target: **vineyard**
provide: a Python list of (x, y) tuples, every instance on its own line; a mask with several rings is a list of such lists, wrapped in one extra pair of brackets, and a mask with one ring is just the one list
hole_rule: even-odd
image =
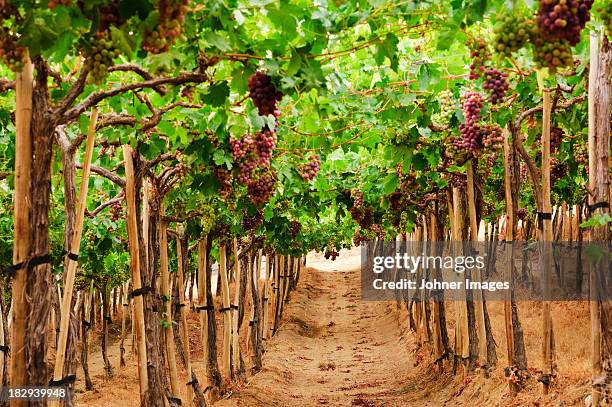
[[(251, 1), (189, 0), (0, 0), (0, 395), (0, 404), (14, 406), (439, 406), (603, 406), (612, 404), (612, 309), (609, 242), (612, 236), (610, 138), (612, 134), (612, 0), (458, 0), (446, 1), (324, 0)], [(449, 299), (433, 288), (415, 296), (400, 292), (390, 301), (371, 301), (363, 292), (369, 248), (423, 247), (431, 243), (462, 243), (461, 252), (476, 244), (503, 256), (486, 262), (486, 272), (467, 275), (475, 281), (501, 269), (511, 288), (501, 299), (482, 289), (464, 289), (464, 299)], [(561, 243), (573, 251), (579, 275), (575, 290), (587, 289), (581, 301), (560, 301), (548, 289), (550, 280), (568, 281), (569, 271), (548, 244)], [(523, 301), (513, 285), (523, 283), (537, 243), (544, 294), (539, 301)], [(419, 267), (414, 277), (432, 283), (442, 279), (440, 267)], [(55, 396), (16, 396), (18, 388), (38, 388)], [(599, 242), (603, 255), (582, 248)], [(596, 259), (582, 270), (583, 258)]]

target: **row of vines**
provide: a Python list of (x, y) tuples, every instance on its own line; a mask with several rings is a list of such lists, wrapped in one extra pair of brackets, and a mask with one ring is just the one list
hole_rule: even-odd
[[(612, 78), (612, 2), (605, 0), (542, 0), (538, 1), (462, 0), (449, 2), (327, 1), (63, 0), (0, 0), (0, 259), (4, 259), (0, 319), (0, 374), (3, 386), (72, 386), (81, 369), (88, 389), (93, 387), (88, 371), (88, 342), (93, 331), (99, 335), (107, 376), (114, 370), (106, 355), (111, 325), (120, 328), (121, 364), (126, 363), (125, 348), (132, 343), (138, 369), (141, 405), (209, 405), (261, 368), (265, 342), (278, 329), (289, 292), (296, 286), (308, 252), (318, 251), (334, 261), (341, 249), (373, 240), (480, 240), (481, 223), (491, 244), (499, 240), (610, 240), (610, 149)], [(494, 335), (484, 298), (456, 304), (413, 297), (405, 300), (413, 329), (428, 343), (439, 370), (447, 360), (471, 375), (478, 366), (493, 370), (497, 364)], [(591, 302), (591, 329), (594, 407), (606, 399), (612, 382), (612, 311), (608, 302)], [(506, 349), (504, 362), (511, 391), (519, 393), (528, 371), (517, 304), (511, 296), (504, 302)], [(536, 364), (544, 391), (554, 385), (555, 367), (552, 303), (542, 303), (542, 358)], [(200, 376), (191, 368), (188, 322), (195, 312), (208, 366)], [(454, 346), (447, 331), (445, 308), (455, 307)], [(187, 373), (187, 385), (178, 380), (181, 365)], [(603, 278), (592, 285), (606, 291)], [(179, 397), (186, 385), (188, 401)], [(46, 405), (43, 401), (12, 404)]]

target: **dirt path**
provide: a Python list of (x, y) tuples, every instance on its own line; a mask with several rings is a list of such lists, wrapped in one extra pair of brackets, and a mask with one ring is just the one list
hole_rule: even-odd
[[(406, 393), (406, 379), (413, 368), (414, 357), (399, 332), (398, 313), (394, 304), (360, 301), (360, 278), (358, 265), (341, 261), (336, 264), (332, 263), (330, 272), (323, 272), (309, 267), (304, 274), (297, 290), (292, 296), (283, 326), (270, 342), (264, 358), (264, 370), (250, 379), (250, 383), (242, 390), (233, 394), (229, 399), (218, 402), (216, 406), (336, 406), (390, 406), (427, 405), (426, 403), (410, 404), (401, 395)], [(315, 257), (309, 264), (315, 268), (320, 264)], [(329, 270), (329, 262), (323, 266)]]

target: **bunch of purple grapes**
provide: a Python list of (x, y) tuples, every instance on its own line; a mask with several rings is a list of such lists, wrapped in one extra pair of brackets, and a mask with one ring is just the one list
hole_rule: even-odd
[(302, 226), (300, 222), (294, 220), (293, 222), (292, 220), (289, 226), (289, 231), (292, 238), (296, 238), (300, 231)]
[(242, 223), (242, 228), (246, 231), (250, 230), (255, 229), (260, 225), (263, 223), (263, 212), (260, 210), (258, 210), (255, 215), (249, 216), (251, 215), (246, 214), (243, 218)]
[(460, 124), (459, 128), (462, 138), (454, 141), (454, 146), (460, 149), (464, 149), (470, 152), (474, 153), (482, 148), (482, 130), (479, 121), (481, 117), (481, 110), (483, 106), (483, 98), (478, 92), (468, 92), (465, 96), (463, 107), (463, 111), (465, 119), (464, 123)]
[(540, 34), (547, 39), (566, 40), (573, 46), (577, 45), (580, 40), (580, 33), (590, 19), (590, 10), (593, 4), (593, 0), (540, 0), (540, 5), (537, 16), (537, 20)]
[(260, 115), (264, 116), (272, 114), (276, 117), (278, 117), (280, 113), (277, 108), (277, 102), (281, 100), (283, 95), (281, 92), (277, 91), (271, 77), (263, 72), (258, 71), (250, 77), (248, 81), (249, 95), (257, 109)]
[(315, 178), (319, 171), (321, 162), (319, 154), (309, 156), (309, 161), (299, 166), (299, 171), (300, 175), (305, 181), (309, 181)]
[(338, 252), (332, 249), (327, 249), (324, 254), (325, 259), (330, 259), (334, 262), (339, 255), (339, 253)]
[(487, 70), (486, 69), (483, 86), (490, 94), (488, 101), (492, 104), (496, 104), (504, 102), (506, 93), (509, 87), (509, 84), (507, 80), (508, 74), (500, 71), (492, 68)]

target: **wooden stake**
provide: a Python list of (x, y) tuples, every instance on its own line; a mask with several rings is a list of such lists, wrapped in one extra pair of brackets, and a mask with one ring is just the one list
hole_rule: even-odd
[[(137, 218), (135, 201), (135, 178), (132, 154), (132, 148), (128, 145), (122, 145), (125, 166), (126, 186), (125, 186), (127, 222), (126, 222), (130, 255), (130, 266), (132, 281), (132, 291), (142, 290), (140, 271), (140, 256), (139, 251)], [(147, 362), (143, 296), (137, 295), (133, 297), (134, 311), (134, 316), (132, 321), (136, 336), (136, 342), (141, 403), (144, 405), (146, 394), (148, 390), (148, 381)]]
[[(60, 331), (53, 375), (53, 379), (56, 381), (62, 380), (71, 311), (72, 297), (73, 296), (74, 284), (78, 262), (77, 258), (72, 258), (73, 255), (78, 257), (84, 220), (89, 182), (90, 170), (95, 142), (95, 132), (98, 115), (98, 108), (93, 108), (90, 119), (86, 144), (86, 150), (83, 159), (82, 180), (80, 190), (80, 194), (76, 209), (76, 219), (69, 254), (65, 259), (68, 264), (65, 281), (65, 289), (62, 297)], [(54, 406), (59, 405), (59, 400), (52, 400), (49, 405)]]
[(237, 237), (233, 239), (233, 250), (235, 259), (234, 262), (234, 277), (235, 281), (234, 290), (234, 300), (232, 306), (232, 360), (233, 366), (236, 372), (236, 378), (237, 376), (237, 372), (240, 367), (240, 353), (239, 330), (238, 321), (239, 323), (239, 309), (241, 285), (241, 270), (239, 258)]
[(231, 337), (232, 319), (230, 303), (230, 296), (226, 266), (226, 246), (222, 245), (220, 248), (219, 273), (222, 293), (222, 310), (224, 322), (223, 329), (223, 339), (222, 364), (223, 374), (227, 380), (231, 380), (232, 367), (231, 366)]
[[(187, 316), (188, 308), (185, 297), (185, 274), (183, 253), (183, 249), (181, 241), (181, 229), (180, 225), (177, 225), (177, 262), (178, 268), (177, 277), (178, 295), (180, 314), (180, 326), (181, 336), (184, 348), (186, 369), (189, 384), (193, 379), (193, 374), (191, 362), (189, 339), (189, 333), (187, 321)], [(194, 398), (193, 386), (188, 386), (188, 395), (187, 399), (190, 404)]]
[[(478, 338), (478, 353), (480, 366), (487, 366), (487, 344), (484, 307), (483, 301), (484, 299), (482, 289), (473, 290), (474, 296), (474, 309)], [(475, 242), (479, 241), (478, 225), (476, 213), (475, 195), (473, 162), (470, 160), (466, 163), (467, 175), (467, 191), (468, 207), (470, 226), (470, 241)], [(482, 281), (479, 269), (473, 269), (473, 277), (475, 281)]]
[[(180, 398), (180, 388), (178, 382), (178, 374), (176, 361), (175, 344), (173, 331), (172, 308), (172, 295), (170, 287), (170, 276), (168, 262), (168, 250), (167, 227), (166, 221), (160, 219), (159, 236), (161, 291), (164, 303), (164, 332), (170, 380), (170, 386), (173, 397)], [(164, 209), (162, 205), (160, 211), (163, 219)]]
[[(550, 292), (550, 272), (552, 251), (551, 246), (553, 238), (552, 220), (545, 216), (542, 220), (543, 228), (542, 240), (543, 246), (542, 261), (544, 285), (543, 290), (544, 299), (543, 306), (543, 320), (542, 333), (543, 341), (542, 356), (543, 374), (552, 379), (553, 367), (553, 353), (552, 343), (553, 339), (552, 324), (552, 320), (550, 308), (550, 302), (547, 297)], [(542, 152), (542, 209), (544, 214), (548, 214), (552, 213), (551, 200), (550, 165), (550, 141), (551, 107), (550, 90), (546, 88), (543, 92)], [(542, 380), (542, 390), (545, 395), (548, 391), (549, 385), (549, 380)]]
[[(264, 286), (262, 302), (263, 302), (263, 323), (262, 340), (265, 341), (270, 337), (269, 316), (269, 293), (270, 281), (272, 269), (272, 260), (273, 256), (269, 254), (266, 254), (266, 271), (264, 279)], [(265, 344), (264, 347), (265, 350)]]
[[(17, 264), (26, 261), (30, 254), (30, 229), (29, 225), (30, 195), (30, 176), (32, 157), (32, 142), (31, 131), (33, 80), (33, 66), (27, 52), (24, 58), (22, 71), (16, 75), (16, 106), (15, 121), (16, 129), (15, 152), (14, 191), (14, 232), (13, 263)], [(27, 270), (21, 269), (16, 271), (12, 284), (12, 311), (10, 385), (14, 387), (21, 387), (27, 385), (26, 353), (25, 349), (26, 337), (25, 333), (27, 312), (26, 290)], [(28, 406), (27, 401), (14, 401), (11, 406)], [(3, 357), (7, 356), (3, 352)]]
[[(208, 313), (206, 308), (208, 305), (206, 293), (207, 279), (207, 243), (208, 237), (205, 237), (198, 242), (198, 262), (198, 295), (200, 310), (200, 326), (202, 343), (204, 355), (203, 360), (207, 362), (209, 357), (208, 352), (209, 347), (208, 344), (209, 340), (208, 333)], [(203, 386), (206, 388), (210, 385), (209, 378), (208, 364), (209, 363), (204, 363), (205, 375)]]
[[(512, 194), (512, 189), (510, 171), (510, 145), (509, 141), (510, 133), (507, 128), (504, 128), (504, 136), (503, 149), (505, 198), (506, 204), (506, 231), (505, 240), (511, 243), (514, 239), (513, 231), (514, 213)], [(504, 320), (507, 345), (507, 352), (508, 366), (514, 365), (514, 357), (515, 349), (513, 328), (512, 319), (512, 302), (511, 293), (508, 292), (504, 301)], [(505, 277), (507, 281), (512, 281), (512, 252), (511, 248), (506, 248), (506, 261), (507, 272)]]

